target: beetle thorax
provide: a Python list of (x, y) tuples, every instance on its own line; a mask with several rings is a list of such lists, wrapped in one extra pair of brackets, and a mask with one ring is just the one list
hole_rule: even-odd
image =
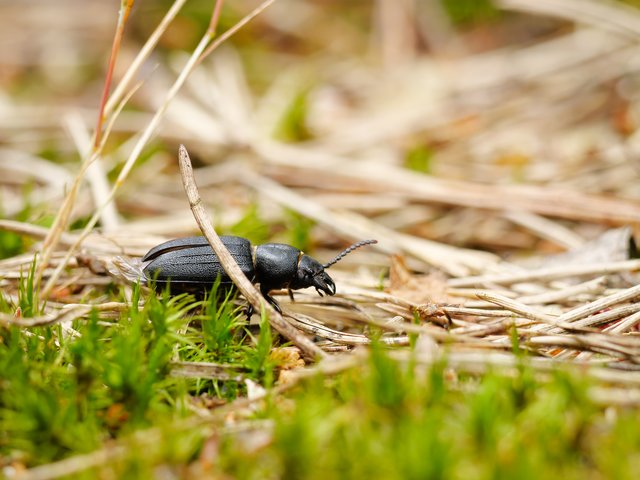
[(255, 256), (255, 280), (260, 283), (262, 289), (270, 290), (283, 288), (287, 288), (297, 274), (299, 258), (303, 254), (300, 250), (290, 245), (275, 243), (269, 243), (257, 246)]

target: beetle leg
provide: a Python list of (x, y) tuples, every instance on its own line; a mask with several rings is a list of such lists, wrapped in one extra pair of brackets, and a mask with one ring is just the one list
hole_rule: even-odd
[(294, 295), (292, 289), (289, 288), (288, 291), (289, 296), (292, 302), (296, 301), (294, 299)]
[(280, 306), (276, 300), (272, 297), (269, 295), (265, 295), (265, 299), (271, 304), (278, 313), (282, 315), (283, 313)]
[(268, 290), (265, 290), (261, 288), (261, 293), (268, 303), (270, 303), (276, 311), (282, 315), (282, 311), (277, 301), (271, 296), (269, 294)]
[(245, 313), (247, 317), (247, 321), (249, 322), (254, 312), (254, 308), (252, 304), (250, 303), (248, 303), (245, 309)]

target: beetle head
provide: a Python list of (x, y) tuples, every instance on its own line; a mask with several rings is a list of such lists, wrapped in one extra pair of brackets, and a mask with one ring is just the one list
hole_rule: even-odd
[(328, 268), (339, 261), (352, 251), (363, 246), (377, 243), (377, 240), (365, 240), (356, 243), (344, 250), (331, 261), (323, 265), (311, 257), (303, 254), (300, 258), (295, 279), (290, 283), (289, 288), (293, 289), (297, 289), (309, 287), (315, 287), (318, 293), (322, 296), (322, 294), (333, 295), (336, 293), (336, 287), (334, 281), (324, 270)]
[(298, 268), (296, 277), (291, 283), (289, 287), (294, 290), (309, 287), (314, 287), (317, 291), (319, 295), (334, 295), (336, 292), (336, 287), (334, 282), (330, 276), (324, 271), (324, 267), (318, 261), (307, 255), (302, 255), (298, 263)]

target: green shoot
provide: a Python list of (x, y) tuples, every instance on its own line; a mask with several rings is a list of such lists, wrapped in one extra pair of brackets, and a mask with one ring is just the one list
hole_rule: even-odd
[(244, 348), (245, 357), (245, 365), (252, 375), (256, 380), (262, 382), (264, 386), (268, 388), (272, 386), (274, 379), (274, 372), (275, 364), (270, 356), (271, 351), (273, 347), (273, 338), (271, 328), (265, 311), (261, 311), (260, 331), (257, 339), (250, 335), (253, 344)]
[(18, 304), (22, 317), (33, 317), (42, 313), (43, 305), (41, 308), (39, 301), (39, 296), (34, 282), (36, 269), (36, 260), (35, 256), (28, 273), (26, 277), (21, 274), (18, 296)]

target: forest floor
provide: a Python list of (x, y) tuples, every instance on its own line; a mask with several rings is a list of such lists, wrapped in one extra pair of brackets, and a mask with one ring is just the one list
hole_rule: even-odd
[[(212, 1), (122, 2), (121, 16), (109, 2), (69, 0), (44, 2), (26, 11), (17, 0), (0, 4), (0, 414), (0, 474), (8, 478), (541, 478), (635, 478), (640, 468), (640, 284), (640, 258), (635, 240), (640, 218), (639, 68), (640, 11), (628, 3), (590, 0), (498, 0), (494, 2), (386, 0), (372, 2), (280, 1)], [(194, 213), (200, 205), (218, 234), (243, 236), (256, 245), (276, 241), (296, 246), (324, 264), (352, 243), (371, 238), (378, 242), (351, 252), (328, 270), (337, 287), (337, 295), (320, 297), (313, 289), (273, 292), (284, 313), (260, 311), (247, 321), (245, 298), (214, 290), (202, 300), (122, 278), (118, 265), (134, 263), (159, 242), (200, 232)], [(192, 210), (183, 185), (191, 176), (179, 166), (179, 144), (187, 147), (200, 200)]]

